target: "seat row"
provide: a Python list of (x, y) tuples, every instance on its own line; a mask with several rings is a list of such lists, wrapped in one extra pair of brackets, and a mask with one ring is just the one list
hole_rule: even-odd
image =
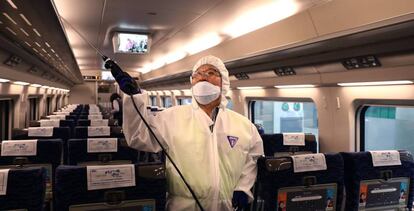
[(255, 199), (252, 206), (252, 210), (278, 210), (282, 211), (309, 210), (401, 210), (412, 209), (414, 185), (414, 163), (412, 155), (407, 151), (398, 151), (392, 150), (386, 151), (327, 153), (313, 153), (317, 151), (316, 144), (312, 135), (298, 134), (273, 134), (271, 135), (262, 135), (265, 152), (265, 156), (258, 159), (258, 175), (254, 191)]
[[(255, 200), (251, 210), (310, 210), (402, 210), (411, 209), (413, 200), (414, 164), (412, 155), (406, 151), (382, 151), (343, 153), (318, 153), (315, 137), (308, 134), (275, 134), (262, 136), (265, 149), (265, 156), (258, 159), (258, 175), (254, 190)], [(54, 210), (84, 210), (93, 206), (97, 209), (113, 209), (118, 206), (131, 206), (130, 210), (163, 210), (165, 206), (165, 184), (164, 165), (160, 163), (149, 165), (135, 164), (139, 153), (127, 147), (121, 139), (103, 141), (98, 139), (70, 139), (68, 143), (68, 164), (77, 166), (57, 166), (63, 142), (59, 140), (16, 141), (9, 144), (2, 144), (0, 163), (8, 168), (12, 165), (21, 166), (17, 170), (26, 170), (33, 177), (49, 179), (49, 185), (37, 185), (29, 194), (39, 193), (38, 188), (45, 186), (47, 191), (46, 198), (50, 200), (53, 192)], [(24, 192), (12, 191), (2, 195), (5, 185), (0, 184), (0, 209), (22, 209), (23, 203), (26, 207), (35, 206), (31, 202), (38, 200), (36, 195), (23, 195), (26, 187), (17, 186)], [(16, 167), (6, 171), (0, 171), (0, 177), (14, 177)], [(11, 202), (6, 204), (6, 199), (25, 200), (25, 203)], [(33, 186), (38, 180), (27, 180)], [(11, 182), (9, 188), (17, 185)], [(33, 153), (33, 148), (37, 149), (34, 157)], [(45, 176), (43, 168), (48, 169)], [(24, 166), (30, 166), (30, 168), (20, 168)], [(102, 167), (97, 164), (107, 164)]]
[(66, 110), (60, 111), (49, 120), (42, 120), (31, 124), (29, 129), (13, 129), (13, 141), (5, 141), (1, 142), (0, 171), (0, 199), (0, 210), (20, 209), (33, 210), (74, 210), (97, 209), (116, 209), (120, 207), (131, 210), (165, 210), (166, 187), (164, 171), (164, 165), (161, 161), (162, 156), (158, 159), (154, 159), (154, 153), (141, 152), (127, 146), (122, 131), (122, 127), (109, 127), (110, 120), (99, 118), (82, 117), (83, 114), (99, 115), (97, 107), (89, 108), (89, 104), (88, 105), (69, 106)]
[[(45, 208), (45, 196), (47, 176), (46, 169), (38, 167), (26, 168), (0, 169), (0, 178), (3, 178), (0, 190), (0, 210), (26, 210), (30, 211), (53, 210), (65, 211), (69, 210), (73, 211), (88, 210), (111, 210), (115, 209), (134, 210), (155, 210), (160, 211), (165, 210), (166, 192), (166, 188), (165, 176), (161, 176), (158, 172), (161, 167), (158, 165), (147, 165), (130, 164), (126, 165), (96, 166), (81, 167), (83, 166), (59, 166), (56, 171), (55, 187), (53, 193), (53, 208)], [(93, 175), (91, 180), (89, 175)]]
[[(117, 205), (134, 210), (138, 207), (144, 207), (148, 210), (163, 210), (165, 205), (165, 195), (166, 191), (164, 169), (164, 163), (138, 163), (138, 151), (127, 146), (123, 139), (115, 138), (93, 138), (91, 139), (69, 139), (68, 144), (68, 156), (67, 165), (60, 165), (63, 142), (59, 139), (51, 139), (3, 141), (1, 145), (0, 169), (7, 169), (7, 172), (0, 170), (0, 178), (6, 176), (7, 183), (2, 185), (8, 189), (2, 195), (1, 190), (2, 184), (0, 184), (0, 210), (9, 209), (45, 210), (68, 210), (72, 206), (73, 210), (83, 210), (92, 203), (102, 202), (100, 209), (113, 208)], [(28, 177), (37, 177), (26, 182), (21, 181)], [(23, 191), (32, 188), (33, 190)]]
[(105, 114), (103, 114), (101, 110), (98, 106), (94, 105), (70, 105), (66, 107), (59, 110), (55, 112), (51, 115), (44, 117), (40, 118), (43, 120), (47, 119), (64, 120), (74, 120), (75, 122), (79, 119), (96, 119), (109, 118), (109, 116)]

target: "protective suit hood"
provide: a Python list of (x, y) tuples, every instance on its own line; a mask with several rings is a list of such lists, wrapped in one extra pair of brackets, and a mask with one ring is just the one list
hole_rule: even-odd
[[(229, 73), (221, 59), (211, 55), (210, 55), (203, 57), (197, 61), (192, 70), (193, 74), (200, 66), (207, 64), (211, 65), (217, 68), (221, 75), (222, 80), (221, 93), (221, 97), (220, 108), (226, 108), (226, 106), (228, 102), (226, 98), (226, 94), (227, 94), (230, 88), (230, 86)], [(197, 101), (195, 100), (193, 95), (192, 103), (193, 107), (198, 107)], [(192, 78), (190, 76), (190, 82), (192, 82)]]

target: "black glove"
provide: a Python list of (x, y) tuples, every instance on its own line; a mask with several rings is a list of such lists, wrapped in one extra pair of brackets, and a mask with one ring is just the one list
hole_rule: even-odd
[(125, 72), (120, 73), (122, 74), (118, 74), (115, 78), (115, 79), (119, 85), (120, 88), (125, 94), (132, 95), (136, 94), (141, 93), (140, 89), (138, 85), (134, 79), (127, 73)]
[(248, 205), (248, 197), (246, 193), (242, 191), (234, 191), (233, 193), (232, 204), (233, 208), (237, 208), (237, 210), (240, 210)]
[(111, 70), (111, 73), (119, 85), (121, 90), (125, 93), (129, 95), (133, 95), (136, 94), (141, 93), (140, 89), (136, 81), (127, 73), (122, 71), (118, 64), (117, 64), (112, 60), (104, 56), (103, 55), (103, 59), (105, 62), (105, 68)]

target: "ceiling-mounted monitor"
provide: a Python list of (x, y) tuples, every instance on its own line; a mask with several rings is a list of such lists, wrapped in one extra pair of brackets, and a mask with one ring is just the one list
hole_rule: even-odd
[(114, 52), (117, 53), (121, 53), (140, 54), (145, 54), (149, 52), (150, 38), (148, 34), (138, 33), (132, 33), (116, 32), (113, 37), (113, 42)]

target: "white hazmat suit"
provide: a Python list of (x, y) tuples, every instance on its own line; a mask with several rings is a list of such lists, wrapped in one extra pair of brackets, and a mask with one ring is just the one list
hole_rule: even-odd
[[(225, 95), (229, 89), (229, 79), (228, 72), (221, 60), (212, 56), (208, 56), (199, 60), (192, 70), (196, 71), (202, 64), (211, 64), (219, 70), (222, 78), (222, 84), (221, 101), (215, 122), (200, 108), (194, 97), (191, 105), (175, 106), (158, 113), (154, 116), (149, 114), (146, 108), (147, 98), (147, 93), (133, 95), (139, 109), (143, 114), (171, 156), (194, 191), (205, 210), (233, 210), (231, 200), (235, 190), (246, 192), (251, 202), (253, 196), (250, 190), (254, 183), (257, 173), (256, 164), (257, 158), (263, 154), (263, 147), (261, 138), (255, 126), (245, 117), (226, 108), (227, 101)], [(126, 96), (123, 101), (124, 109), (123, 115), (124, 121), (123, 128), (127, 142), (132, 147), (140, 150), (156, 152), (161, 150), (134, 109), (130, 97)], [(167, 159), (166, 168), (168, 187), (168, 193), (167, 210), (199, 210), (194, 199), (171, 163)], [(213, 124), (213, 131), (209, 129)]]

